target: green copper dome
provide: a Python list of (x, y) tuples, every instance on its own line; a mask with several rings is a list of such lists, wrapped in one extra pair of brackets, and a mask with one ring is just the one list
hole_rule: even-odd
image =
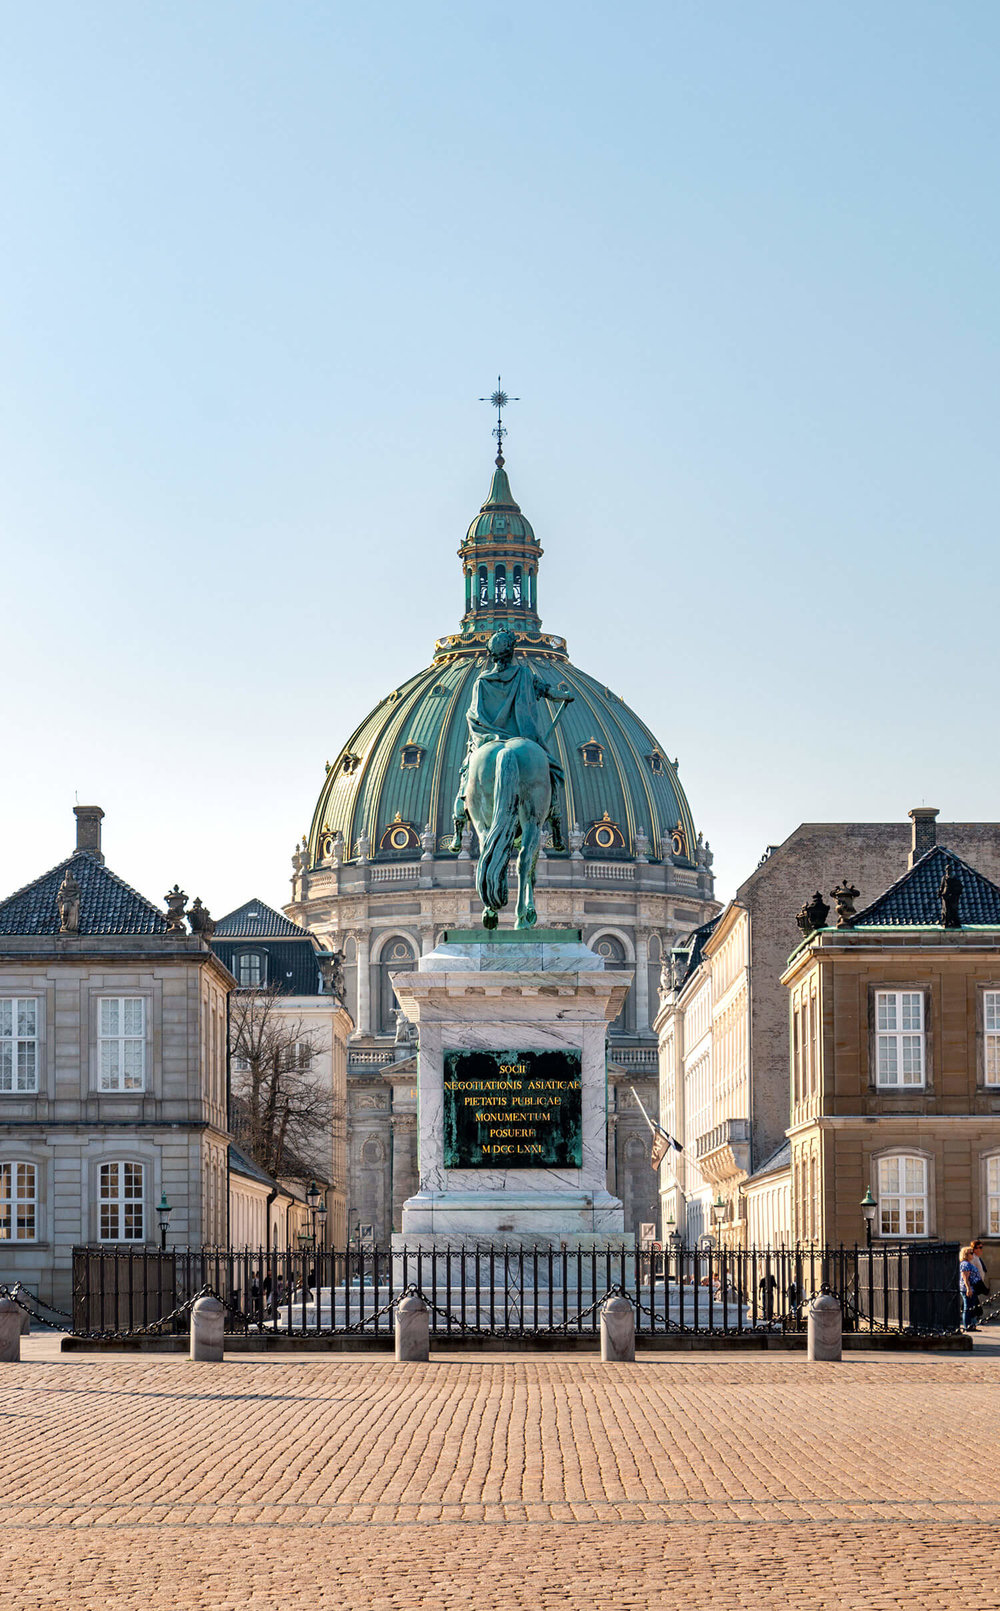
[(536, 608), (536, 575), (541, 549), (514, 499), (500, 459), (488, 497), (460, 549), (466, 581), (466, 608), (461, 632), (438, 640), (433, 663), (392, 691), (356, 729), (329, 769), (314, 814), (308, 842), (309, 866), (318, 866), (339, 852), (344, 862), (365, 854), (373, 861), (417, 860), (428, 850), (439, 856), (451, 839), (453, 803), (468, 736), (466, 714), (475, 678), (485, 661), (488, 636), (498, 625), (508, 626), (518, 634), (518, 650), (548, 683), (563, 684), (576, 698), (563, 711), (551, 742), (566, 775), (565, 824), (567, 842), (586, 858), (629, 860), (637, 855), (694, 866), (696, 845), (693, 819), (674, 764), (646, 726), (615, 692), (568, 661), (564, 639), (542, 632)]

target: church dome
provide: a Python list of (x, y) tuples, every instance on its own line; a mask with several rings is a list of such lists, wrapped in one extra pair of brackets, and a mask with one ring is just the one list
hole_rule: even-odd
[(512, 495), (502, 455), (498, 456), (490, 492), (458, 552), (463, 562), (466, 608), (460, 632), (438, 640), (431, 664), (390, 692), (353, 733), (328, 770), (309, 832), (307, 866), (317, 867), (334, 860), (411, 861), (446, 850), (453, 832), (453, 803), (468, 736), (466, 716), (476, 676), (485, 663), (488, 638), (501, 625), (516, 632), (519, 653), (544, 680), (574, 694), (573, 704), (553, 707), (561, 712), (550, 742), (565, 772), (564, 832), (567, 848), (557, 859), (575, 854), (606, 861), (639, 857), (693, 868), (698, 858), (693, 818), (673, 762), (648, 728), (616, 692), (569, 661), (564, 639), (542, 632), (537, 610), (537, 569), (542, 550)]

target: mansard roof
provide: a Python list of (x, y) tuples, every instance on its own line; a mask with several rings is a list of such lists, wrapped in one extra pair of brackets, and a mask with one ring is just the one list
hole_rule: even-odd
[(308, 931), (258, 899), (252, 899), (219, 920), (214, 929), (214, 938), (294, 938), (310, 940)]
[(61, 930), (56, 897), (66, 871), (70, 870), (80, 887), (79, 935), (149, 935), (166, 933), (166, 916), (89, 852), (80, 850), (0, 903), (0, 935), (56, 935)]
[(947, 865), (961, 881), (962, 889), (958, 910), (961, 926), (1000, 927), (1000, 889), (944, 846), (936, 845), (921, 856), (908, 871), (871, 904), (858, 913), (851, 924), (853, 928), (884, 927), (942, 927), (940, 885)]

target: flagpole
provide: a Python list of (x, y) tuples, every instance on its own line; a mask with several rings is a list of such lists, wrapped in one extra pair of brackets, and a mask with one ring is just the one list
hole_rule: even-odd
[(659, 1127), (653, 1123), (636, 1091), (634, 1086), (630, 1085), (630, 1089), (640, 1110), (642, 1113), (652, 1134), (655, 1136)]

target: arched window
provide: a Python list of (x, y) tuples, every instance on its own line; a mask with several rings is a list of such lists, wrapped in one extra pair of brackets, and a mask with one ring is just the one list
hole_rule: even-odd
[(33, 1163), (22, 1161), (0, 1162), (0, 1241), (35, 1241), (37, 1234), (37, 1168)]
[(506, 567), (502, 563), (495, 566), (495, 580), (494, 591), (495, 603), (500, 606), (506, 606), (508, 601)]
[(927, 1157), (897, 1152), (878, 1159), (879, 1234), (883, 1237), (917, 1238), (929, 1236), (929, 1173)]
[(234, 971), (240, 988), (262, 988), (266, 983), (266, 955), (259, 951), (241, 951), (236, 958), (236, 965)]
[(416, 964), (415, 954), (409, 942), (404, 937), (392, 937), (385, 942), (379, 957), (379, 1033), (386, 1035), (394, 1034), (396, 1025), (395, 1016), (396, 1001), (389, 974), (402, 971), (412, 971)]
[(515, 607), (520, 607), (522, 604), (522, 567), (516, 564), (513, 569), (512, 578), (512, 602)]
[(99, 1171), (99, 1240), (111, 1242), (144, 1241), (144, 1167), (140, 1163), (128, 1161), (116, 1161), (102, 1164)]
[[(630, 967), (624, 945), (616, 936), (603, 935), (592, 942), (592, 949), (604, 959), (605, 971), (623, 971)], [(627, 1021), (631, 991), (625, 1001), (616, 1019), (609, 1025), (611, 1034), (627, 1034)]]
[(478, 570), (478, 600), (480, 607), (488, 607), (489, 603), (489, 587), (488, 574), (486, 566), (481, 565)]

